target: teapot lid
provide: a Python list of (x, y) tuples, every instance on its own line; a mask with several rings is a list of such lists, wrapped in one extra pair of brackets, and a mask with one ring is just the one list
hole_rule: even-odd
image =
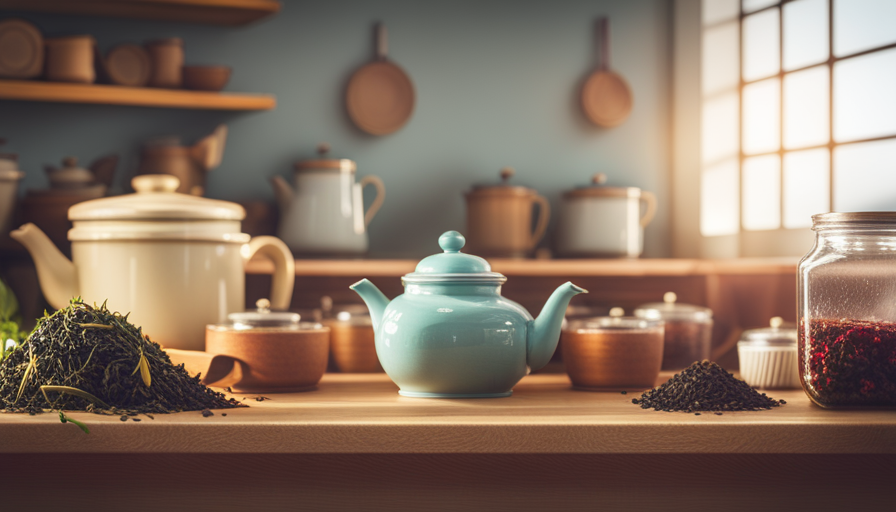
[(256, 328), (275, 328), (298, 329), (300, 325), (301, 315), (297, 313), (285, 311), (284, 312), (274, 311), (270, 309), (270, 300), (263, 298), (256, 301), (256, 310), (252, 310), (228, 314), (228, 319), (232, 322), (234, 329), (241, 330)]
[(469, 282), (499, 284), (506, 281), (506, 277), (499, 273), (492, 272), (489, 263), (484, 259), (477, 256), (461, 253), (460, 249), (465, 245), (465, 237), (457, 231), (447, 231), (440, 236), (439, 243), (444, 252), (426, 257), (417, 264), (415, 272), (404, 275), (403, 281), (413, 283), (439, 282), (456, 283)]
[(97, 199), (79, 203), (69, 208), (68, 217), (71, 221), (128, 220), (242, 220), (245, 216), (245, 209), (236, 203), (220, 200), (216, 200), (175, 192), (180, 183), (177, 177), (164, 174), (149, 174), (135, 177), (131, 183), (137, 193)]

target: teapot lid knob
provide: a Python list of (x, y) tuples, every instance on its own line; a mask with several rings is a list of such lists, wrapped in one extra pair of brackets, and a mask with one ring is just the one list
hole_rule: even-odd
[(318, 154), (322, 156), (324, 156), (329, 153), (331, 148), (329, 144), (325, 142), (318, 144), (317, 149)]
[(70, 157), (65, 157), (62, 162), (64, 167), (71, 168), (77, 167), (78, 160), (77, 157), (68, 156)]
[(447, 231), (440, 236), (439, 241), (440, 247), (447, 253), (457, 253), (465, 244), (465, 237), (460, 233), (456, 231)]

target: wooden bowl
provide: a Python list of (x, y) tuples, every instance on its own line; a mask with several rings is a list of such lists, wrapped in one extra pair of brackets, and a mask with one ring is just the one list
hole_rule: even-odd
[(569, 376), (575, 389), (592, 390), (645, 389), (654, 387), (659, 374), (663, 356), (664, 330), (662, 323), (630, 318), (599, 317), (592, 319), (571, 322), (568, 328), (561, 332), (563, 359)]
[(296, 330), (281, 328), (255, 328), (242, 330), (225, 325), (208, 325), (206, 331), (206, 352), (234, 357), (240, 368), (240, 380), (230, 386), (233, 391), (241, 393), (268, 393), (306, 391), (315, 389), (327, 367), (330, 329), (319, 324), (301, 324), (303, 328)]
[(231, 68), (226, 66), (183, 66), (183, 85), (186, 89), (209, 91), (219, 91), (223, 89), (229, 80), (231, 73)]

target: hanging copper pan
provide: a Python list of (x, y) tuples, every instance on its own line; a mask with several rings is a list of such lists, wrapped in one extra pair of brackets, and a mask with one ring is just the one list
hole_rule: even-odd
[(402, 68), (387, 59), (387, 33), (384, 25), (378, 24), (376, 28), (376, 59), (371, 63), (367, 64), (354, 73), (349, 82), (346, 95), (346, 104), (349, 115), (353, 121), (361, 130), (374, 135), (384, 135), (395, 132), (405, 124), (412, 114), (415, 102), (415, 94), (412, 82)]

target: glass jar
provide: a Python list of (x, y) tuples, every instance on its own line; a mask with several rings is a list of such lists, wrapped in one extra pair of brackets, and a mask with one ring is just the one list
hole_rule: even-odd
[(673, 292), (665, 292), (662, 303), (650, 303), (639, 306), (634, 312), (634, 317), (665, 322), (665, 338), (662, 371), (675, 371), (683, 369), (696, 362), (710, 359), (713, 322), (711, 309), (689, 304), (677, 303), (677, 295)]
[(799, 361), (801, 383), (811, 400), (822, 407), (896, 406), (896, 212), (857, 212), (853, 213), (826, 213), (813, 216), (813, 229), (816, 233), (816, 243), (810, 252), (801, 260), (798, 271), (799, 317)]

